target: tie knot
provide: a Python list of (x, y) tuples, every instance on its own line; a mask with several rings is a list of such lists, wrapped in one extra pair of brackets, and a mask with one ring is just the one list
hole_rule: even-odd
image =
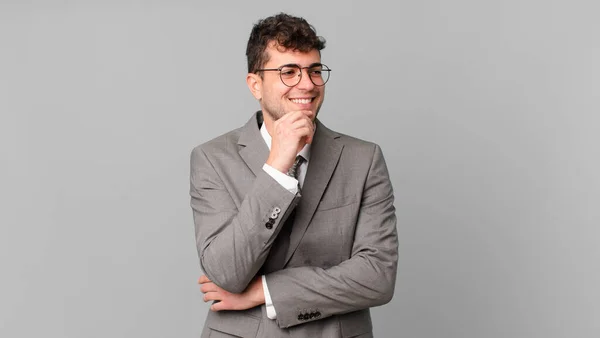
[(292, 166), (288, 171), (287, 175), (293, 177), (297, 179), (298, 177), (298, 169), (304, 160), (304, 158), (300, 155), (298, 155), (295, 160)]

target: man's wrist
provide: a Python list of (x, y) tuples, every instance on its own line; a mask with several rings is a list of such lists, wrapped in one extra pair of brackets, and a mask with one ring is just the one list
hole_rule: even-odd
[(266, 276), (262, 275), (262, 282), (264, 294), (266, 311), (267, 317), (272, 320), (274, 320), (277, 318), (277, 314), (273, 305), (266, 280)]
[(298, 192), (298, 180), (291, 176), (285, 174), (272, 167), (266, 162), (263, 166), (263, 170), (270, 176), (275, 180), (284, 188), (290, 192), (290, 193), (295, 194)]
[(286, 164), (281, 162), (281, 161), (272, 160), (271, 158), (268, 158), (266, 162), (268, 165), (282, 173), (286, 174), (289, 169), (291, 166), (292, 165), (286, 166)]
[(253, 281), (251, 285), (251, 294), (249, 295), (256, 305), (256, 306), (260, 305), (265, 304), (265, 297), (264, 293), (262, 276), (257, 276)]

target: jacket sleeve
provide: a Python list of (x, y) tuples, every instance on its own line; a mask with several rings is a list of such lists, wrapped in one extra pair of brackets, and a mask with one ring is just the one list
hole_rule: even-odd
[(277, 312), (277, 323), (282, 329), (339, 314), (346, 313), (384, 304), (390, 301), (394, 291), (398, 256), (397, 252), (398, 246), (393, 191), (384, 159), (379, 147), (375, 146), (372, 161), (362, 196), (351, 257), (337, 265), (326, 269), (308, 266), (304, 267), (288, 268), (266, 275), (266, 279), (274, 306)]
[(289, 213), (298, 204), (298, 196), (289, 192), (266, 173), (261, 171), (256, 177), (250, 189), (239, 205), (235, 203), (231, 194), (227, 189), (221, 174), (228, 169), (216, 166), (200, 145), (191, 152), (190, 185), (191, 205), (193, 212), (197, 247), (201, 268), (209, 279), (222, 288), (233, 293), (241, 293), (256, 275), (266, 258), (272, 244)]

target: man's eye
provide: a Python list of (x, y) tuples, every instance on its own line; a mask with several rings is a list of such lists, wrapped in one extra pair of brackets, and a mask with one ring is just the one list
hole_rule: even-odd
[(281, 72), (282, 75), (289, 76), (293, 76), (296, 72), (295, 70), (291, 69), (282, 69)]

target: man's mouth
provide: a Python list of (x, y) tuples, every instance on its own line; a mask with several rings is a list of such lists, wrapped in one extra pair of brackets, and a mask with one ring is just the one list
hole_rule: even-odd
[(311, 103), (314, 99), (315, 98), (291, 98), (290, 101), (297, 104), (307, 104)]

